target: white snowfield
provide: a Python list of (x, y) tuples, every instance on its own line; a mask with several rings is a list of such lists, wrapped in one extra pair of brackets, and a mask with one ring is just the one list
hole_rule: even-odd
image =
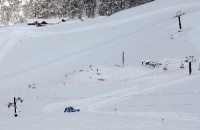
[[(73, 21), (40, 27), (28, 26), (24, 24), (17, 25), (0, 29), (0, 130), (200, 130), (200, 60), (200, 40), (199, 36), (200, 32), (200, 0), (156, 0), (150, 3), (121, 12), (109, 17), (102, 17), (81, 21)], [(8, 108), (8, 102), (13, 102), (14, 97), (21, 97), (25, 101), (17, 103), (17, 109), (18, 117), (14, 117), (14, 107)], [(178, 11), (185, 12), (181, 19), (183, 29), (179, 33), (178, 18), (173, 18)], [(192, 74), (189, 76), (189, 64), (185, 62), (185, 56), (194, 56), (195, 62), (192, 62)], [(148, 61), (148, 60), (163, 64), (157, 67), (142, 66), (142, 61)], [(64, 113), (64, 108), (70, 106), (80, 110), (80, 112), (72, 113)], [(125, 64), (122, 68), (122, 52), (125, 51)], [(167, 65), (168, 70), (164, 72), (163, 68)], [(180, 68), (181, 63), (185, 64), (183, 69)], [(54, 19), (47, 21), (52, 22), (57, 21)]]

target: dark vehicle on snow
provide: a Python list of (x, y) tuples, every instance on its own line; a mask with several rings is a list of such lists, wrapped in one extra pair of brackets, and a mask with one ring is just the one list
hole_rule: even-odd
[(75, 109), (72, 107), (66, 107), (64, 111), (65, 112), (71, 113), (72, 112), (79, 112), (81, 110), (79, 109)]

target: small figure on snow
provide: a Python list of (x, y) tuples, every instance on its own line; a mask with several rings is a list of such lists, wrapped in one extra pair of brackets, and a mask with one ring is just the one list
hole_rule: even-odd
[(168, 69), (166, 65), (165, 65), (163, 69), (165, 71), (169, 70)]
[(145, 61), (142, 61), (142, 65), (144, 65)]
[(171, 39), (174, 39), (174, 35), (171, 35)]
[(117, 114), (117, 108), (114, 109), (115, 113), (115, 117)]
[(182, 63), (181, 62), (180, 68), (183, 69), (184, 68), (184, 64)]
[(91, 64), (89, 67), (93, 72), (92, 66)]
[(164, 119), (162, 117), (162, 125), (164, 123)]
[(189, 62), (189, 60), (187, 56), (185, 62)]

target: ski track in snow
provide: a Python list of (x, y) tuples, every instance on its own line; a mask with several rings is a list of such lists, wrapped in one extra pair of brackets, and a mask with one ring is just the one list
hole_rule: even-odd
[(5, 33), (8, 34), (9, 38), (6, 39), (10, 39), (9, 40), (0, 51), (0, 63), (4, 60), (6, 56), (12, 49), (12, 47), (13, 49), (15, 45), (20, 42), (20, 38), (23, 37), (23, 31), (18, 29), (19, 28), (14, 28), (11, 30), (1, 31), (1, 33)]
[[(43, 110), (44, 113), (50, 113), (57, 108), (61, 107), (65, 107), (66, 104), (70, 104), (76, 106), (82, 106), (81, 108), (90, 108), (89, 111), (96, 112), (95, 109), (106, 106), (114, 104), (128, 99), (133, 98), (131, 97), (137, 94), (137, 95), (144, 92), (162, 87), (167, 86), (172, 84), (181, 82), (187, 80), (185, 79), (189, 79), (189, 77), (185, 77), (187, 78), (180, 79), (173, 81), (160, 84), (152, 86), (149, 86), (143, 90), (137, 91), (138, 92), (134, 92), (135, 87), (138, 87), (136, 86), (132, 86), (134, 87), (124, 89), (122, 90), (118, 90), (113, 92), (100, 95), (99, 95), (95, 97), (91, 97), (91, 99), (87, 98), (71, 101), (55, 103), (50, 104), (44, 107)], [(152, 77), (161, 75), (166, 77), (171, 77), (171, 75), (178, 74), (179, 72), (183, 72), (185, 70), (189, 68), (186, 65), (184, 69), (178, 69), (165, 72), (159, 72), (149, 73), (144, 75), (140, 75), (124, 79), (108, 81), (96, 83), (92, 83), (86, 82), (77, 83), (73, 82), (72, 84), (79, 85), (77, 84), (81, 85), (86, 84), (84, 85), (101, 84), (99, 85), (108, 84), (113, 84), (121, 82), (130, 82), (138, 80), (144, 80), (142, 79), (152, 78)], [(102, 101), (101, 97), (109, 97), (109, 99), (103, 100)], [(119, 96), (119, 95), (123, 95), (124, 96)], [(84, 104), (84, 107), (82, 105)]]
[(16, 38), (17, 40), (19, 35), (16, 35), (19, 33), (14, 33), (10, 35), (12, 36), (8, 39), (10, 39), (9, 42), (8, 41), (0, 51), (0, 63), (4, 60), (5, 56), (10, 52), (16, 43)]
[[(95, 97), (91, 97), (91, 99), (82, 99), (71, 101), (61, 102), (57, 103), (53, 103), (48, 105), (43, 108), (44, 113), (50, 113), (55, 109), (59, 107), (63, 107), (67, 104), (69, 104), (73, 106), (83, 106), (80, 108), (85, 108), (85, 109), (89, 108), (88, 110), (93, 112), (97, 112), (94, 110), (100, 107), (103, 107), (117, 103), (128, 99), (132, 98), (132, 96), (137, 94), (137, 95), (141, 93), (145, 92), (149, 90), (156, 89), (161, 87), (168, 86), (168, 85), (184, 81), (185, 80), (189, 78), (187, 77), (183, 79), (180, 79), (173, 81), (156, 85), (154, 86), (149, 86), (146, 88), (142, 90), (135, 92), (134, 91), (136, 86), (135, 86), (128, 88), (120, 90), (115, 91), (113, 92), (100, 95), (99, 95)], [(101, 96), (102, 97), (110, 97), (105, 99), (107, 100), (102, 100)]]

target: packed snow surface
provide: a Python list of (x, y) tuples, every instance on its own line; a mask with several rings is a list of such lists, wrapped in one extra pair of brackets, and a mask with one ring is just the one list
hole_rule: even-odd
[[(57, 22), (60, 20), (47, 20), (53, 24), (42, 27), (36, 27), (23, 24), (13, 26), (0, 29), (0, 130), (200, 130), (200, 77), (199, 62), (200, 52), (200, 41), (199, 37), (200, 31), (200, 0), (156, 0), (150, 3), (121, 12), (109, 17), (100, 17), (93, 19), (81, 21), (72, 21), (63, 23)], [(17, 102), (17, 112), (18, 116), (14, 118), (14, 110), (13, 105), (8, 109), (8, 102), (12, 103), (14, 97), (19, 97), (23, 99), (23, 102)], [(178, 18), (174, 17), (178, 11), (185, 12), (181, 19), (183, 29), (179, 31)], [(64, 113), (64, 108), (70, 106), (80, 110), (80, 112), (72, 113)], [(185, 57), (189, 57), (192, 61), (192, 74), (189, 75), (188, 63)], [(143, 61), (151, 61), (161, 64), (154, 67), (147, 65)], [(123, 68), (122, 61), (122, 52), (125, 52), (125, 63)], [(183, 64), (184, 68), (179, 68)], [(167, 71), (162, 70), (166, 67)], [(193, 59), (188, 56), (194, 56)]]

